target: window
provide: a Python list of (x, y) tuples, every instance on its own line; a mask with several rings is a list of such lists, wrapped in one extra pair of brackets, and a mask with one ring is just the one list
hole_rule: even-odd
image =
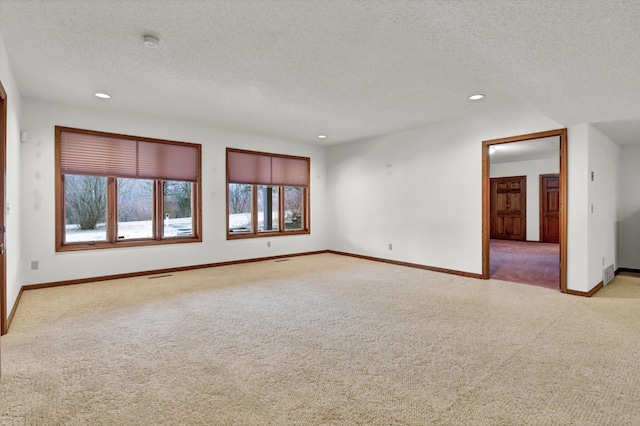
[(61, 127), (56, 126), (56, 250), (60, 251), (201, 241), (200, 187), (201, 145), (135, 137)]
[(228, 239), (274, 236), (310, 233), (309, 206), (309, 158), (264, 153), (227, 148), (227, 163)]

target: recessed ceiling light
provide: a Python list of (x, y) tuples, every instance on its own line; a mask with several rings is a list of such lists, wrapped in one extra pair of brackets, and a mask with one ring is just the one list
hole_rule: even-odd
[(143, 41), (144, 45), (150, 48), (157, 48), (159, 45), (159, 39), (156, 37), (152, 35), (147, 34), (143, 36)]
[(486, 96), (483, 94), (476, 94), (469, 96), (469, 98), (467, 99), (475, 101), (476, 100), (480, 100), (484, 98)]
[(489, 151), (490, 156), (492, 154), (496, 151), (496, 148), (492, 146), (490, 146)]
[(327, 136), (323, 134), (321, 134), (317, 136), (319, 139), (325, 139)]
[(111, 98), (111, 95), (104, 93), (98, 92), (94, 94), (97, 97), (103, 99), (107, 99)]

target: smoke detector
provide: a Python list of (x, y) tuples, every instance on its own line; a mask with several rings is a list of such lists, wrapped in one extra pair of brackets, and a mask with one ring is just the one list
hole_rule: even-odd
[(156, 37), (152, 35), (147, 34), (143, 36), (143, 41), (144, 45), (150, 48), (157, 48), (159, 45), (159, 39)]

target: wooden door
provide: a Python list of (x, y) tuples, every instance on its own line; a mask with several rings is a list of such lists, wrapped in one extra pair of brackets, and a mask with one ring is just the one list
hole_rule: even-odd
[(559, 231), (560, 219), (560, 187), (558, 174), (547, 174), (545, 175), (540, 175), (540, 195), (541, 199), (540, 204), (540, 224), (541, 228), (540, 233), (540, 242), (559, 243), (560, 229)]
[(524, 241), (526, 238), (526, 176), (518, 176), (514, 177), (494, 178), (490, 179), (491, 193), (490, 197), (491, 213), (491, 228), (490, 232), (491, 238), (498, 239), (520, 240)]

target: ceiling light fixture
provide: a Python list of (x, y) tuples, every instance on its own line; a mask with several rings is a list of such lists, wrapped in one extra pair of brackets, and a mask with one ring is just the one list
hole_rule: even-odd
[(327, 136), (323, 134), (321, 134), (317, 136), (319, 139), (325, 139)]
[(469, 96), (469, 98), (468, 99), (473, 101), (478, 100), (480, 100), (484, 98), (486, 96), (483, 94), (476, 94)]
[(95, 96), (102, 99), (107, 99), (111, 98), (111, 95), (105, 93), (97, 92), (98, 93), (94, 93), (94, 97)]
[(147, 35), (143, 35), (143, 42), (145, 46), (155, 49), (159, 46), (159, 39), (156, 37), (152, 35), (146, 34)]
[(491, 146), (489, 148), (489, 153), (490, 155), (494, 153), (495, 153), (496, 149), (495, 147)]

